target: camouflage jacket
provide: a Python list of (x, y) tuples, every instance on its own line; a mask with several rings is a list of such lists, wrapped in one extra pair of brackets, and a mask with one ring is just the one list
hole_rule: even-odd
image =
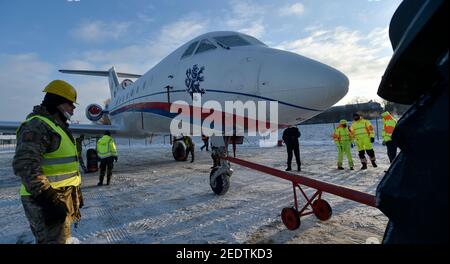
[[(17, 136), (17, 143), (15, 155), (13, 159), (12, 165), (15, 175), (19, 176), (24, 185), (33, 198), (40, 194), (44, 190), (50, 187), (48, 179), (43, 174), (41, 164), (44, 153), (54, 152), (59, 146), (61, 141), (60, 135), (57, 133), (45, 123), (39, 119), (35, 118), (24, 124), (20, 127)], [(40, 106), (35, 106), (32, 113), (27, 116), (27, 119), (35, 115), (43, 116), (49, 119), (62, 128), (75, 144), (75, 141), (66, 123), (61, 120), (58, 115), (50, 115), (44, 107)], [(67, 193), (67, 190), (57, 190), (61, 195), (61, 199), (65, 202), (69, 200), (72, 202), (73, 198), (77, 198), (72, 203), (79, 205), (82, 201), (80, 187), (71, 188), (76, 195), (72, 193)], [(74, 206), (67, 204), (69, 208)], [(80, 208), (74, 208), (76, 212)]]

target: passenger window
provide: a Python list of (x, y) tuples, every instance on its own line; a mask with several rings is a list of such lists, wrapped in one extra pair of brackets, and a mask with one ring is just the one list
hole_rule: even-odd
[(216, 46), (209, 41), (210, 40), (205, 39), (201, 41), (195, 53), (196, 54), (210, 50), (215, 49), (216, 49)]
[(183, 54), (181, 58), (183, 58), (192, 54), (194, 50), (198, 43), (198, 41), (197, 41), (193, 43), (189, 45), (189, 46)]

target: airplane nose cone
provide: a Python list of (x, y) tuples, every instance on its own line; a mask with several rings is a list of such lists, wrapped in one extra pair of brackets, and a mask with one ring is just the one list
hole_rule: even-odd
[(325, 110), (333, 105), (346, 95), (348, 91), (349, 81), (347, 77), (342, 73), (335, 69), (322, 63), (307, 58), (294, 53), (277, 50), (269, 55), (267, 59), (263, 64), (261, 69), (258, 88), (260, 92), (268, 97), (291, 104), (307, 108), (319, 110)]
[(319, 65), (315, 65), (315, 69), (317, 73), (320, 73), (320, 77), (316, 75), (317, 86), (307, 87), (300, 88), (302, 92), (310, 93), (316, 96), (310, 100), (315, 101), (316, 107), (323, 109), (326, 109), (332, 106), (344, 97), (348, 93), (349, 80), (343, 73), (329, 66), (320, 63)]

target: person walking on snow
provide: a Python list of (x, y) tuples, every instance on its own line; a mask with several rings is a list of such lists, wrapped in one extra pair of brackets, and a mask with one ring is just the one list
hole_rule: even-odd
[(334, 131), (333, 136), (334, 143), (336, 144), (338, 151), (338, 158), (337, 167), (339, 170), (343, 170), (343, 159), (344, 153), (347, 157), (350, 170), (353, 170), (353, 166), (354, 166), (352, 158), (351, 149), (352, 141), (351, 132), (350, 128), (347, 127), (347, 121), (343, 119), (344, 120), (340, 120), (339, 125)]
[(358, 150), (358, 154), (362, 164), (361, 170), (367, 169), (367, 160), (364, 153), (367, 153), (370, 159), (371, 163), (373, 167), (377, 167), (376, 161), (375, 154), (372, 143), (374, 142), (374, 130), (372, 125), (369, 121), (364, 119), (358, 112), (353, 115), (353, 121), (351, 126), (352, 136), (355, 139)]
[(296, 160), (297, 166), (297, 170), (301, 172), (301, 165), (299, 149), (299, 144), (298, 140), (301, 135), (301, 134), (297, 127), (294, 127), (290, 125), (290, 126), (283, 131), (283, 133), (282, 138), (286, 145), (288, 156), (287, 163), (287, 167), (286, 171), (292, 171), (291, 167), (292, 157), (293, 157), (292, 153), (294, 153)]
[(397, 122), (388, 111), (382, 113), (383, 124), (382, 137), (383, 138), (382, 145), (385, 145), (387, 148), (387, 153), (390, 163), (392, 163), (392, 162), (396, 156), (397, 152), (397, 147), (395, 143), (392, 139), (392, 134), (396, 126)]
[(200, 148), (201, 152), (206, 146), (206, 151), (209, 151), (209, 137), (204, 135), (203, 133), (201, 137), (201, 138), (203, 142), (204, 145)]
[(97, 145), (97, 153), (100, 160), (100, 170), (99, 181), (97, 185), (99, 186), (103, 185), (104, 175), (105, 177), (105, 170), (107, 174), (107, 185), (109, 185), (111, 180), (112, 176), (113, 165), (114, 161), (117, 162), (118, 158), (116, 147), (114, 140), (111, 136), (109, 131), (105, 131), (104, 136), (98, 140)]

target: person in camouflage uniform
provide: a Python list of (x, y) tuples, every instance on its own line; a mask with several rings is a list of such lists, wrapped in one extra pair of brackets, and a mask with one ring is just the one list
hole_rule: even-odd
[(83, 200), (80, 188), (81, 178), (78, 167), (77, 151), (74, 139), (68, 127), (67, 120), (73, 115), (74, 105), (76, 101), (76, 91), (71, 85), (63, 81), (58, 80), (50, 82), (44, 90), (46, 94), (41, 105), (36, 106), (17, 130), (17, 143), (15, 155), (12, 164), (14, 173), (21, 178), (22, 185), (20, 191), (22, 204), (32, 232), (37, 243), (66, 243), (70, 237), (70, 225), (81, 218), (80, 209), (83, 205)]

